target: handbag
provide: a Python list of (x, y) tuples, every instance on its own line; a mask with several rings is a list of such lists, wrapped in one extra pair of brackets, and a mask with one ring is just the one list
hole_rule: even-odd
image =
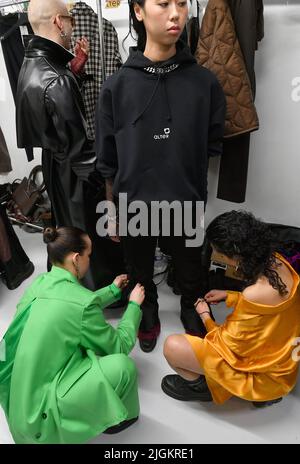
[(30, 173), (28, 178), (24, 177), (23, 179), (17, 186), (13, 191), (12, 198), (18, 208), (24, 216), (30, 216), (34, 209), (42, 198), (42, 193), (47, 189), (43, 180), (40, 186), (37, 183), (37, 175), (42, 172), (42, 166), (38, 165), (39, 166), (34, 167)]

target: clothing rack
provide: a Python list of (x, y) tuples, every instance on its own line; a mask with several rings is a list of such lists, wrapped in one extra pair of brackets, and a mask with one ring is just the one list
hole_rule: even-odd
[(3, 0), (1, 1), (0, 2), (0, 9), (3, 8), (11, 6), (15, 6), (26, 3), (26, 4), (29, 3), (30, 0), (26, 0), (24, 1), (18, 0), (14, 2), (11, 0)]
[(100, 46), (101, 57), (102, 75), (103, 83), (106, 79), (105, 58), (105, 48), (104, 39), (103, 26), (102, 5), (101, 0), (96, 0), (97, 5), (97, 9), (98, 21), (99, 28)]

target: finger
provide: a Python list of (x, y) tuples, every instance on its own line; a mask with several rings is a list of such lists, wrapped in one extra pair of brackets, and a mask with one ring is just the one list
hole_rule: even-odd
[(205, 296), (204, 298), (207, 299), (205, 298), (209, 298), (213, 296), (214, 294), (214, 292), (213, 291), (209, 291)]

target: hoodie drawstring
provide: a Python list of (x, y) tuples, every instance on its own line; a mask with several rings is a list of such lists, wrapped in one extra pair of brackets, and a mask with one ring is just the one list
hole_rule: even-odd
[(164, 89), (167, 105), (168, 114), (167, 115), (167, 121), (171, 121), (172, 119), (171, 109), (169, 100), (168, 95), (166, 81), (167, 76), (165, 75), (163, 75), (163, 83)]
[(166, 99), (167, 107), (167, 112), (168, 112), (167, 116), (167, 120), (170, 121), (172, 120), (171, 111), (168, 95), (166, 85), (166, 77), (168, 77), (164, 74), (159, 74), (157, 79), (156, 84), (150, 98), (142, 111), (136, 118), (132, 123), (133, 126), (135, 126), (137, 122), (141, 119), (150, 106), (153, 100), (158, 88), (161, 81), (163, 82), (164, 91)]

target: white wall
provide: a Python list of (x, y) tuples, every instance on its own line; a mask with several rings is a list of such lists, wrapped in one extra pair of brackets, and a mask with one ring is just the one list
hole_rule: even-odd
[[(209, 177), (209, 200), (207, 210), (207, 222), (217, 215), (227, 210), (243, 208), (268, 221), (300, 226), (300, 209), (299, 205), (300, 195), (300, 5), (265, 6), (265, 37), (260, 44), (256, 57), (256, 67), (257, 87), (256, 104), (260, 119), (260, 130), (252, 135), (246, 202), (240, 205), (216, 199), (219, 160), (212, 160)], [(24, 150), (16, 149), (15, 122), (15, 110), (3, 60), (2, 52), (0, 49), (0, 124), (5, 135), (12, 159), (14, 172), (8, 178), (21, 177), (31, 169), (33, 163), (28, 164)], [(128, 31), (128, 11), (127, 0), (122, 0), (119, 9), (103, 9), (103, 16), (112, 21), (118, 32), (120, 42), (120, 50), (124, 60), (127, 54), (122, 50), (121, 42)], [(96, 8), (96, 0), (86, 0), (90, 5)], [(126, 46), (130, 46), (133, 42), (127, 39)], [(34, 163), (40, 162), (38, 158)]]

